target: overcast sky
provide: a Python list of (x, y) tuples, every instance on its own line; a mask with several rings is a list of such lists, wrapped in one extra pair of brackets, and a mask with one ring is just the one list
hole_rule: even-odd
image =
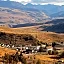
[(28, 3), (38, 3), (36, 4), (42, 3), (40, 4), (45, 3), (49, 3), (54, 4), (63, 5), (64, 4), (64, 0), (10, 0), (13, 1), (21, 2)]

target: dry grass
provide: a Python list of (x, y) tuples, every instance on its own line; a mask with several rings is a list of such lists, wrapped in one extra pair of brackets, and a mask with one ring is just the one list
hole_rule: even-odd
[(53, 61), (54, 59), (49, 58), (53, 56), (51, 55), (44, 55), (38, 54), (40, 55), (35, 55), (36, 59), (44, 60), (47, 61), (45, 60), (49, 61)]
[[(25, 56), (28, 62), (30, 60), (34, 62), (33, 64), (36, 64), (37, 61), (40, 60), (41, 64), (55, 64), (56, 61), (57, 63), (57, 59), (50, 58), (55, 56), (53, 55), (47, 55), (37, 54), (33, 55), (35, 54), (31, 54), (27, 55), (24, 55), (24, 58)], [(29, 57), (29, 58), (28, 59), (28, 57)]]
[(36, 55), (36, 58), (40, 60), (41, 62), (41, 64), (55, 64), (55, 62), (58, 62), (56, 61), (58, 60), (49, 58), (53, 56), (51, 55), (43, 55), (39, 54), (41, 55)]
[(9, 49), (8, 48), (0, 47), (0, 57), (4, 56), (5, 53), (12, 54), (13, 54), (17, 51)]
[(45, 42), (49, 43), (50, 42), (64, 42), (64, 34), (59, 34), (51, 32), (39, 31), (35, 28), (37, 27), (32, 27), (20, 28), (10, 28), (4, 27), (0, 27), (0, 32), (3, 32), (13, 34), (31, 34), (32, 35), (39, 40)]

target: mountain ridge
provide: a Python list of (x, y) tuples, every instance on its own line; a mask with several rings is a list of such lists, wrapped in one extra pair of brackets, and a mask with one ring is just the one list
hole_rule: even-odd
[(43, 26), (45, 27), (41, 26), (40, 28), (45, 28), (41, 30), (43, 31), (47, 31), (59, 33), (64, 33), (64, 19), (54, 19), (54, 20), (44, 23), (48, 25), (49, 26)]
[(9, 8), (0, 7), (0, 23), (3, 24), (8, 24), (6, 25), (11, 24), (11, 25), (14, 24), (18, 24), (31, 23), (35, 23), (38, 22), (36, 23), (41, 22), (44, 23), (42, 22), (46, 21), (47, 18), (48, 20), (48, 16), (43, 12), (39, 11), (25, 11), (17, 9), (13, 9)]
[(34, 10), (43, 11), (48, 15), (51, 15), (60, 11), (64, 11), (64, 4), (63, 6), (53, 5), (54, 4), (41, 5), (40, 4), (36, 5), (34, 3), (34, 5), (30, 3), (28, 3), (25, 5), (24, 5), (21, 3), (13, 1), (0, 1), (0, 6), (2, 7), (6, 7), (19, 9), (26, 11), (24, 10), (29, 11), (33, 10), (32, 11)]

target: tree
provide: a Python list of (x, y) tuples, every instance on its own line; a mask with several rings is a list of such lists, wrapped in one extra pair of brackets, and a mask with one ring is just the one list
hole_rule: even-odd
[(53, 53), (53, 51), (49, 50), (48, 53), (50, 55), (54, 54)]
[(55, 50), (51, 51), (53, 50), (49, 50), (48, 53), (50, 55), (54, 55), (58, 54), (58, 51)]
[(10, 58), (9, 54), (6, 54), (6, 52), (4, 57), (3, 58), (3, 62), (4, 60), (6, 64), (9, 63), (10, 63), (11, 58)]
[(27, 62), (25, 58), (24, 59), (24, 64), (27, 64)]
[(15, 60), (17, 63), (19, 61), (19, 57), (18, 52), (16, 52), (15, 57), (14, 61)]
[(23, 60), (21, 61), (23, 64), (27, 64), (26, 58), (22, 56), (21, 59)]
[(41, 61), (39, 60), (37, 60), (36, 64), (41, 64)]
[(64, 58), (64, 50), (59, 56), (60, 58)]
[(54, 41), (52, 44), (52, 46), (53, 48), (56, 44)]
[(43, 48), (41, 47), (40, 46), (39, 52), (43, 52)]
[(63, 42), (60, 43), (63, 44)]

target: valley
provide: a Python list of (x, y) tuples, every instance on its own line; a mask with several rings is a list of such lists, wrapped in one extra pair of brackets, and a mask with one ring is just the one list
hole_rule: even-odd
[(49, 4), (49, 3), (44, 5), (39, 3), (36, 4), (28, 2), (29, 3), (24, 4), (21, 2), (6, 0), (7, 1), (1, 0), (0, 1), (0, 64), (28, 64), (64, 64), (64, 5), (59, 6), (61, 5)]

